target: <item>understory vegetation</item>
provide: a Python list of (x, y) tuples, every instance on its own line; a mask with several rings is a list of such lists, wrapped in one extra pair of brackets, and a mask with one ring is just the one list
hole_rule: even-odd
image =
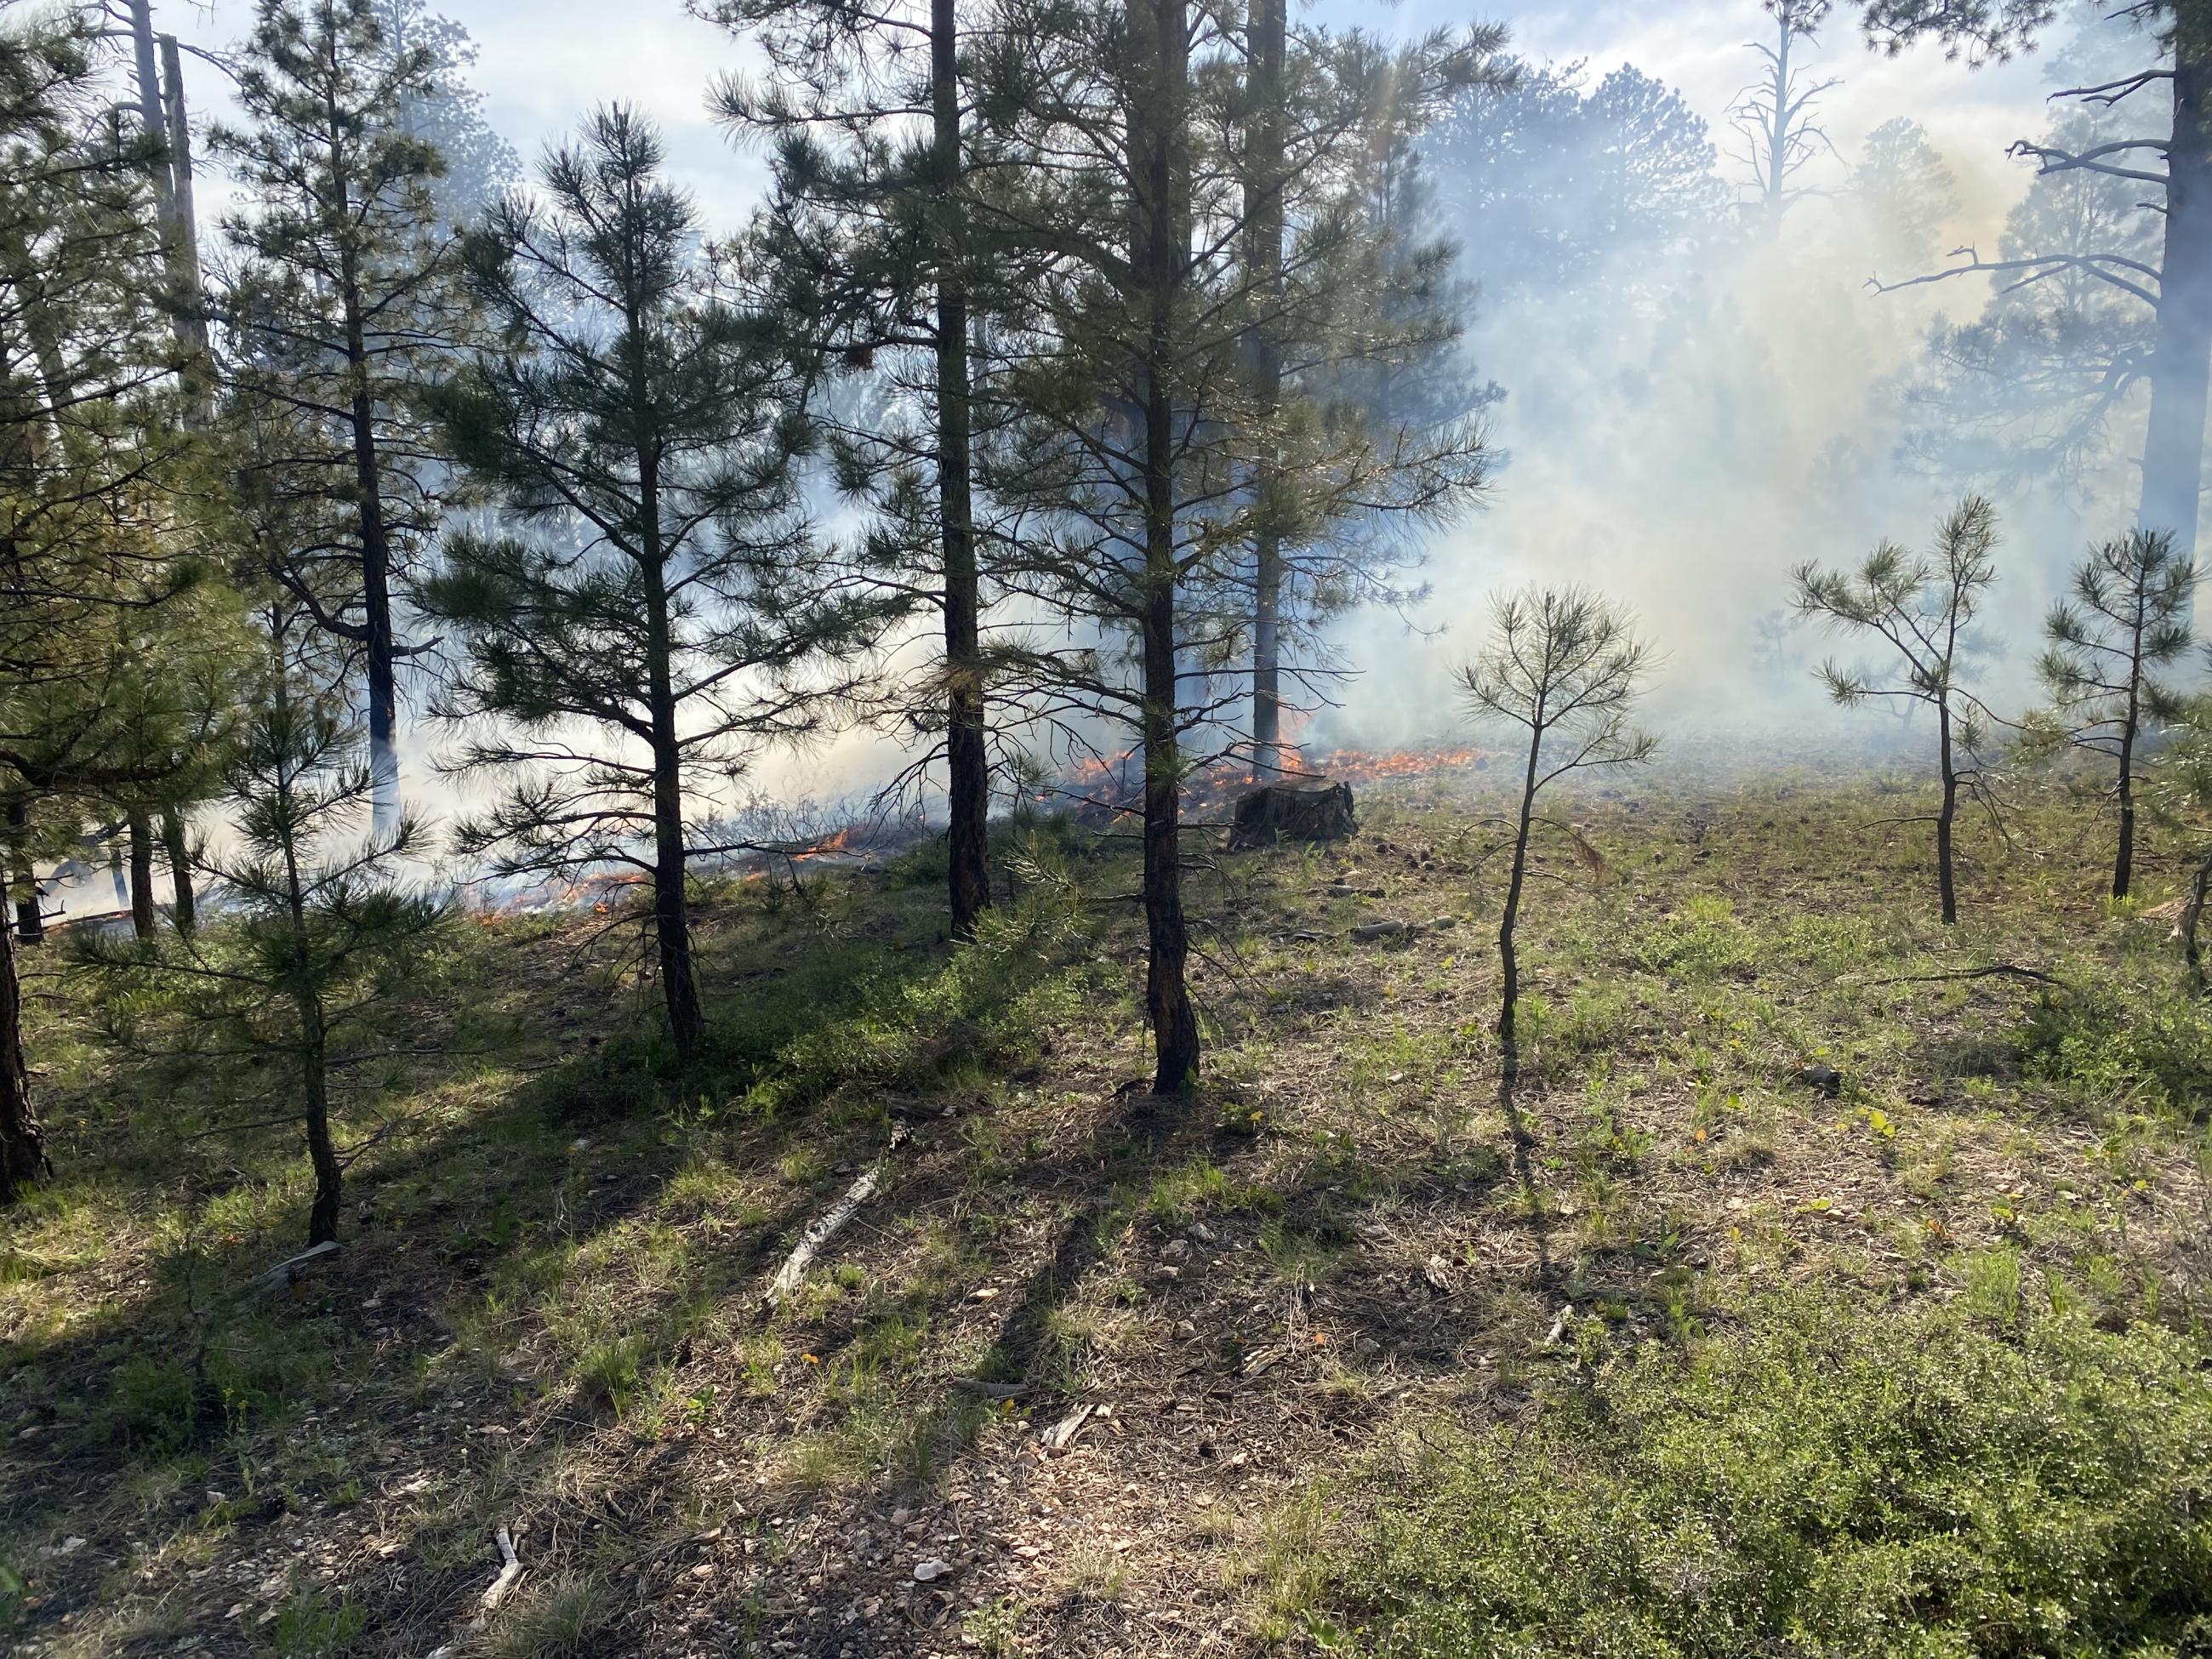
[[(343, 1249), (272, 1291), (253, 1277), (290, 1251), (313, 1176), (285, 1126), (240, 1133), (261, 1085), (251, 1057), (118, 1053), (64, 997), (32, 1000), (58, 1172), (3, 1224), (0, 1620), (35, 1653), (489, 1654), (1351, 1652), (1370, 1654), (2190, 1654), (2209, 1639), (2212, 1406), (2203, 1319), (2212, 1018), (2169, 939), (2191, 848), (2150, 829), (2130, 901), (2101, 896), (2102, 844), (2063, 783), (2037, 786), (2002, 838), (1963, 835), (1958, 926), (1933, 915), (1909, 781), (1703, 784), (1679, 771), (1560, 798), (1577, 834), (1536, 851), (1513, 1090), (1498, 1092), (1488, 798), (1457, 782), (1404, 789), (1340, 847), (1199, 856), (1191, 878), (1210, 1066), (1191, 1096), (1151, 1097), (1130, 843), (1053, 820), (1029, 830), (973, 943), (945, 939), (941, 846), (872, 866), (695, 884), (708, 1052), (678, 1066), (639, 969), (650, 913), (456, 916), (434, 937), (400, 1039), (332, 1081), (349, 1211)], [(789, 1296), (763, 1304), (767, 1283), (805, 1228), (869, 1170), (879, 1183)], [(487, 1610), (506, 1528), (522, 1572)], [(60, 989), (63, 957), (32, 958), (33, 992)]]

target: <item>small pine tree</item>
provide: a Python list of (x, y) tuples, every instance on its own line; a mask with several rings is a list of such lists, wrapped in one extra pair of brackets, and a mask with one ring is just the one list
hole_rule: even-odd
[(2112, 890), (2115, 898), (2128, 897), (2131, 884), (2137, 821), (2136, 782), (2145, 728), (2171, 723), (2181, 713), (2182, 697), (2159, 674), (2187, 651), (2192, 634), (2190, 612), (2197, 573), (2193, 562), (2178, 556), (2170, 533), (2138, 529), (2094, 549), (2074, 571), (2071, 599), (2055, 605), (2045, 624), (2048, 647), (2038, 663), (2039, 674), (2057, 706), (2031, 734), (2043, 744), (2069, 744), (2108, 757), (2115, 764), (2118, 831)]
[(1504, 599), (1495, 607), (1490, 642), (1478, 659), (1460, 671), (1459, 678), (1474, 714), (1519, 726), (1527, 732), (1527, 754), (1512, 843), (1512, 864), (1498, 936), (1502, 979), (1498, 1031), (1504, 1077), (1510, 1085), (1519, 1071), (1516, 1017), (1519, 983), (1516, 931), (1529, 866), (1529, 850), (1539, 797), (1547, 787), (1577, 770), (1646, 763), (1656, 748), (1656, 738), (1631, 727), (1629, 716), (1651, 661), (1650, 647), (1635, 635), (1633, 620), (1625, 609), (1592, 592), (1572, 588), (1536, 590)]
[(362, 841), (374, 784), (359, 737), (323, 696), (281, 679), (240, 732), (227, 783), (236, 850), (198, 853), (198, 868), (214, 881), (219, 918), (193, 933), (173, 932), (154, 944), (94, 939), (85, 944), (81, 964), (101, 981), (112, 1035), (129, 1044), (276, 1059), (304, 1131), (315, 1182), (307, 1231), (310, 1247), (337, 1238), (343, 1166), (333, 1134), (330, 1079), (422, 960), (423, 945), (446, 914), (441, 899), (404, 889), (392, 872), (419, 840), (411, 823)]
[(1898, 683), (1877, 683), (1870, 670), (1826, 662), (1816, 672), (1837, 702), (1849, 706), (1879, 698), (1925, 705), (1936, 714), (1940, 805), (1934, 817), (1942, 919), (1947, 926), (1957, 922), (1953, 832), (1960, 790), (1979, 790), (1983, 774), (1969, 761), (1992, 718), (1981, 701), (1960, 684), (1959, 671), (1973, 646), (1972, 624), (1984, 597), (1996, 576), (1992, 553), (1997, 538), (1995, 509), (1984, 498), (1969, 496), (1939, 525), (1932, 552), (1917, 556), (1893, 542), (1882, 542), (1856, 573), (1823, 570), (1809, 561), (1792, 574), (1799, 614), (1838, 629), (1871, 634), (1886, 641), (1904, 665)]

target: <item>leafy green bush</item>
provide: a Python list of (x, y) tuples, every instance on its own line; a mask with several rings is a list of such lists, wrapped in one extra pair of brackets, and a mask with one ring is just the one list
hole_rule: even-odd
[(1963, 1659), (1974, 1656), (2212, 1655), (2212, 1392), (2203, 1346), (2150, 1325), (2115, 1334), (2052, 1314), (1997, 1335), (1950, 1310), (1890, 1316), (1807, 1298), (1767, 1305), (1745, 1333), (1700, 1345), (1691, 1362), (1654, 1344), (1595, 1381), (1562, 1387), (1526, 1425), (1425, 1438), (1406, 1462), (1375, 1477), (1375, 1505), (1358, 1545), (1334, 1563), (1318, 1604), (1340, 1611), (1337, 1626), (1309, 1613), (1324, 1642), (1390, 1659), (1571, 1655), (1668, 1659), (1760, 1654)]

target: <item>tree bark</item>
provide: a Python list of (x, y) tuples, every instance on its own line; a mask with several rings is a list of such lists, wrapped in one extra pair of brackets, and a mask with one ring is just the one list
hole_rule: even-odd
[(1501, 970), (1501, 1002), (1498, 1028), (1501, 1048), (1501, 1073), (1509, 1085), (1518, 1075), (1516, 1018), (1518, 981), (1516, 937), (1518, 910), (1525, 884), (1528, 850), (1545, 726), (1545, 694), (1540, 691), (1530, 728), (1529, 747), (1523, 781), (1523, 792), (1517, 820), (1514, 856), (1498, 935)]
[(52, 1171), (46, 1147), (46, 1132), (31, 1096), (21, 1024), (22, 1000), (15, 939), (7, 929), (0, 927), (0, 1205), (16, 1201), (27, 1184)]
[[(370, 368), (356, 255), (349, 240), (351, 229), (341, 222), (331, 226), (343, 249), (340, 277), (346, 352), (353, 386), (349, 413), (357, 495), (363, 587), (363, 635), (372, 789), (372, 835), (381, 837), (395, 830), (400, 817), (399, 780), (396, 751), (396, 654), (390, 595), (391, 554), (374, 422), (374, 403), (368, 381)], [(338, 172), (339, 135), (334, 125), (331, 135), (333, 206), (343, 207), (348, 190)]]
[(1280, 611), (1284, 576), (1281, 529), (1264, 509), (1280, 467), (1279, 441), (1273, 425), (1280, 398), (1283, 356), (1276, 332), (1283, 273), (1285, 136), (1283, 74), (1286, 45), (1286, 0), (1255, 0), (1250, 15), (1250, 124), (1244, 197), (1247, 276), (1262, 318), (1248, 336), (1255, 421), (1260, 426), (1254, 459), (1254, 494), (1264, 510), (1255, 536), (1255, 590), (1252, 742), (1254, 771), (1262, 782), (1281, 771)]
[(2115, 899), (2126, 899), (2130, 890), (2136, 823), (2132, 770), (2141, 717), (2141, 697), (2144, 671), (2144, 635), (2149, 603), (2144, 580), (2139, 568), (2135, 587), (2126, 702), (2121, 732), (2118, 761), (2118, 839), (2112, 892)]
[(2139, 522), (2145, 530), (2172, 532), (2179, 555), (2191, 557), (2197, 545), (2209, 387), (2212, 384), (2212, 6), (2193, 0), (2179, 7), (2174, 23), (2174, 110), (2168, 161), (2162, 276), (2150, 374), (2151, 400), (2143, 457)]
[(143, 810), (133, 810), (128, 817), (128, 836), (130, 879), (130, 908), (135, 937), (143, 940), (154, 939), (158, 932), (158, 917), (153, 889), (153, 832), (149, 815)]
[(2188, 901), (2181, 921), (2185, 957), (2191, 988), (2201, 995), (2206, 989), (2199, 930), (2209, 893), (2212, 889), (2212, 849), (2207, 850), (2193, 872)]
[(989, 781), (984, 678), (980, 652), (980, 586), (973, 527), (969, 314), (959, 192), (963, 169), (956, 0), (931, 0), (932, 88), (937, 216), (934, 231), (938, 262), (936, 338), (937, 460), (944, 579), (944, 624), (946, 657), (949, 893), (951, 929), (956, 938), (971, 938), (981, 914), (991, 903), (988, 838)]
[(13, 878), (15, 933), (19, 940), (25, 945), (42, 944), (46, 939), (41, 897), (33, 867), (27, 859), (20, 859), (13, 865)]
[(660, 545), (658, 495), (652, 457), (645, 455), (641, 471), (646, 545), (642, 569), (647, 586), (647, 692), (653, 766), (653, 795), (654, 849), (653, 879), (656, 957), (673, 1042), (680, 1063), (690, 1065), (704, 1042), (705, 1022), (697, 988), (689, 929), (680, 743), (673, 687), (672, 627)]
[(1772, 68), (1772, 108), (1764, 187), (1764, 234), (1770, 242), (1779, 240), (1787, 209), (1787, 159), (1790, 132), (1789, 84), (1791, 52), (1795, 27), (1795, 9), (1785, 2), (1778, 13), (1779, 39)]
[(1946, 925), (1954, 925), (1958, 918), (1954, 872), (1953, 832), (1959, 781), (1954, 762), (1950, 714), (1947, 701), (1937, 701), (1938, 719), (1939, 762), (1942, 794), (1936, 826), (1936, 834), (1942, 919)]
[(27, 848), (30, 814), (29, 803), (19, 799), (9, 802), (6, 810), (9, 862), (7, 872), (13, 896), (16, 936), (25, 945), (43, 943), (45, 933), (41, 899), (32, 859)]
[(198, 252), (190, 126), (184, 91), (179, 46), (173, 34), (160, 37), (163, 83), (161, 98), (169, 185), (162, 208), (165, 259), (173, 294), (175, 334), (180, 350), (179, 385), (185, 392), (187, 420), (203, 428), (212, 421), (214, 389), (208, 354), (206, 310)]
[[(372, 833), (381, 837), (393, 832), (400, 817), (399, 780), (396, 752), (396, 655), (391, 611), (389, 542), (383, 513), (373, 424), (373, 403), (365, 389), (353, 397), (351, 414), (360, 503), (366, 647), (367, 713), (372, 776)], [(359, 319), (349, 306), (349, 348), (364, 351)]]
[(315, 1187), (309, 1218), (307, 1243), (310, 1248), (337, 1240), (343, 1175), (334, 1150), (329, 1115), (327, 1069), (320, 1010), (311, 997), (302, 997), (301, 1016), (307, 1041), (302, 1052), (306, 1129)]
[(196, 898), (188, 846), (188, 828), (182, 808), (172, 807), (162, 812), (161, 831), (171, 876), (173, 893), (173, 920), (179, 931), (188, 934), (195, 930), (197, 921)]
[(1187, 985), (1188, 941), (1180, 885), (1180, 723), (1177, 624), (1176, 489), (1171, 358), (1174, 320), (1188, 248), (1183, 236), (1182, 125), (1188, 70), (1184, 0), (1130, 0), (1132, 37), (1145, 58), (1129, 124), (1136, 212), (1132, 253), (1146, 337), (1137, 368), (1140, 386), (1145, 564), (1141, 605), (1144, 894), (1148, 942), (1146, 1008), (1155, 1035), (1155, 1095), (1181, 1092), (1195, 1077), (1201, 1045)]

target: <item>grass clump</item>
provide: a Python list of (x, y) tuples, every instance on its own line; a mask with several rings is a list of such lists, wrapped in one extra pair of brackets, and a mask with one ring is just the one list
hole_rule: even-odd
[(1832, 1656), (2166, 1656), (2212, 1652), (2212, 1393), (2203, 1344), (2148, 1324), (2115, 1333), (2057, 1314), (2014, 1322), (2001, 1334), (1954, 1311), (1858, 1311), (1811, 1297), (1767, 1304), (1743, 1332), (1698, 1345), (1692, 1359), (1656, 1346), (1544, 1398), (1532, 1425), (1426, 1440), (1412, 1461), (1380, 1475), (1364, 1535), (1333, 1563), (1321, 1606), (1337, 1608), (1341, 1629), (1312, 1612), (1308, 1620), (1343, 1650), (1391, 1658), (1575, 1655), (1668, 1659), (1786, 1652)]

